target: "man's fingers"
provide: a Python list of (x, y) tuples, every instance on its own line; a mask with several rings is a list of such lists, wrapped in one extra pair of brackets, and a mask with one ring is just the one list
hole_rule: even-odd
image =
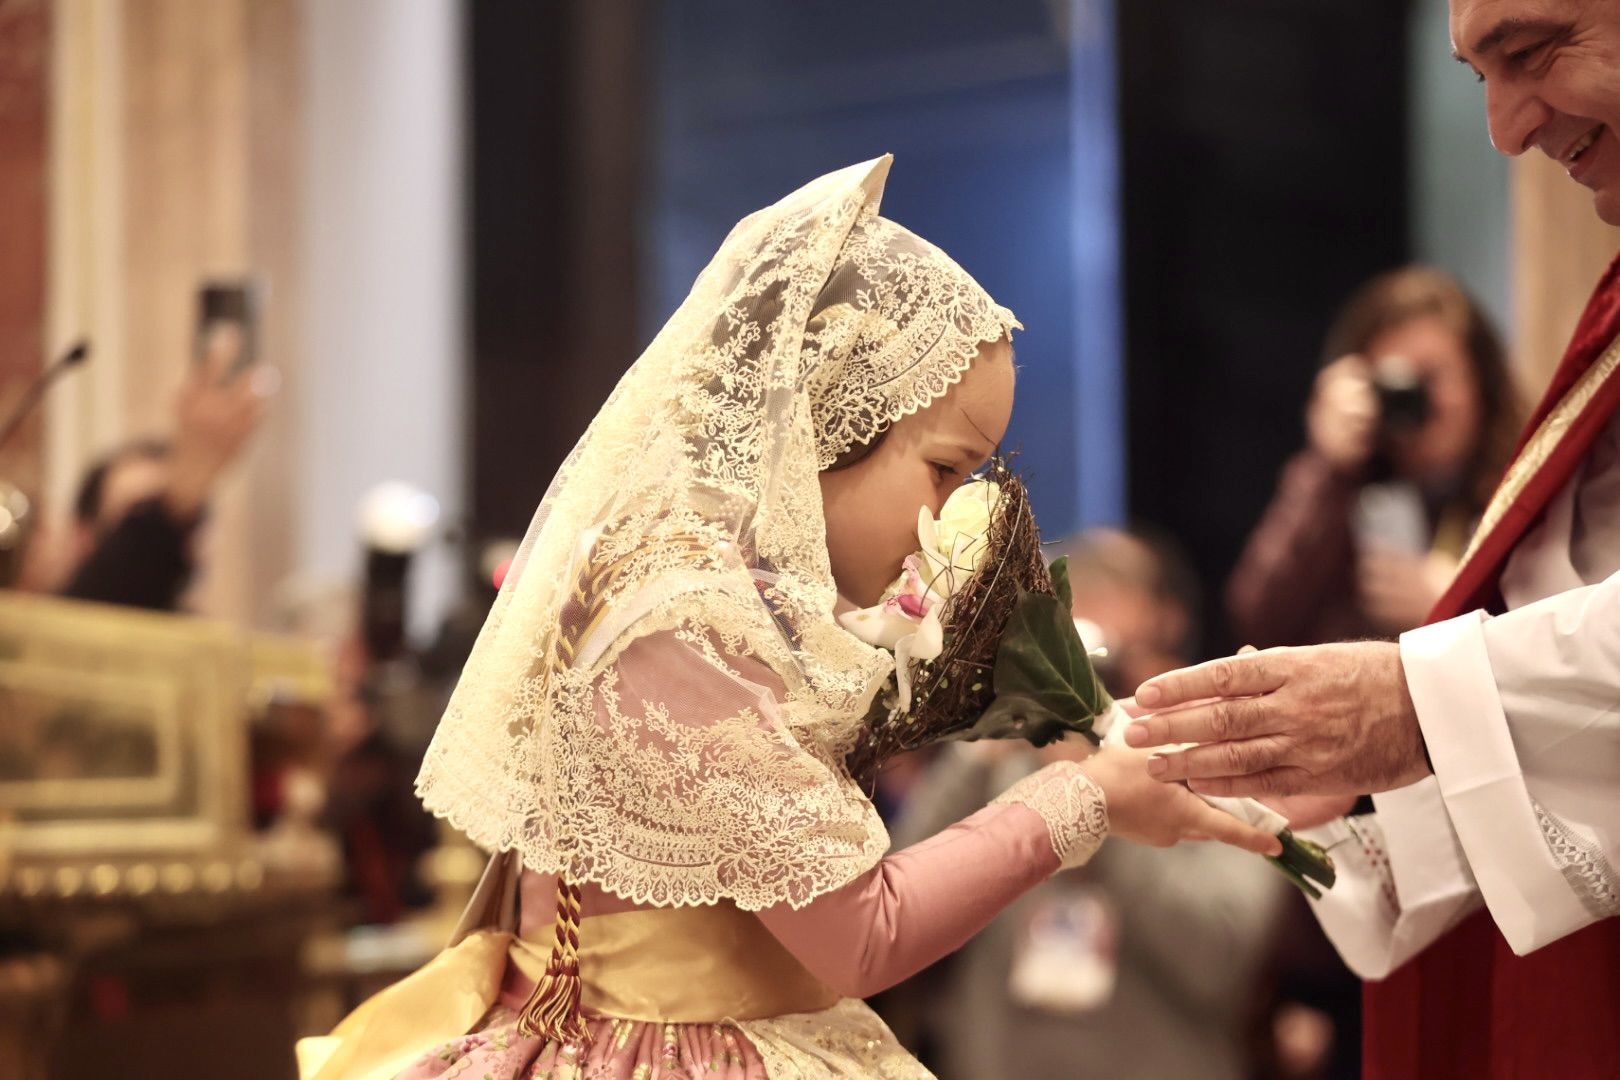
[(1262, 697), (1228, 700), (1220, 700), (1148, 715), (1132, 722), (1125, 732), (1126, 744), (1133, 747), (1147, 747), (1191, 743), (1209, 743), (1251, 738), (1272, 733), (1277, 727), (1269, 705)]
[(1306, 782), (1299, 770), (1287, 768), (1271, 768), (1247, 774), (1196, 778), (1187, 781), (1188, 787), (1200, 795), (1265, 799), (1278, 796), (1298, 794), (1306, 790)]
[(1275, 855), (1280, 853), (1281, 845), (1276, 836), (1246, 824), (1228, 814), (1200, 802), (1194, 810), (1186, 831), (1207, 835), (1212, 839), (1232, 845), (1261, 855)]
[(1152, 709), (1165, 709), (1202, 698), (1243, 696), (1268, 693), (1279, 688), (1285, 681), (1278, 651), (1270, 651), (1223, 658), (1156, 677), (1143, 684), (1137, 691), (1136, 700), (1141, 707)]
[(1165, 782), (1246, 776), (1271, 770), (1279, 763), (1283, 748), (1278, 739), (1262, 738), (1197, 746), (1182, 750), (1153, 755), (1148, 764), (1149, 773), (1154, 779)]

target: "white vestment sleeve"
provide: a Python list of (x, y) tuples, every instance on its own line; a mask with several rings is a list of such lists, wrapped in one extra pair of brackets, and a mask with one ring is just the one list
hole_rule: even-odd
[(1620, 855), (1620, 646), (1620, 577), (1619, 573), (1600, 583), (1565, 591), (1493, 618), (1478, 611), (1402, 635), (1400, 655), (1450, 822), (1490, 912), (1512, 949), (1522, 955), (1620, 910), (1620, 889), (1613, 869)]
[(1350, 969), (1363, 979), (1383, 979), (1479, 907), (1481, 900), (1433, 776), (1419, 783), (1373, 797), (1377, 813), (1341, 820), (1300, 833), (1328, 847), (1337, 867), (1337, 883), (1311, 906), (1324, 930)]

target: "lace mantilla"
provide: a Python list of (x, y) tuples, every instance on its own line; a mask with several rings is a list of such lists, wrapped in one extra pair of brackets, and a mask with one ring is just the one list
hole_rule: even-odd
[(1547, 844), (1559, 869), (1588, 912), (1597, 920), (1620, 914), (1620, 881), (1601, 847), (1576, 833), (1569, 825), (1547, 810), (1538, 802), (1532, 801), (1535, 813)]
[(976, 281), (934, 246), (885, 219), (874, 217), (857, 225), (846, 244), (841, 261), (818, 298), (804, 337), (820, 468), (830, 467), (852, 446), (869, 441), (891, 423), (926, 406), (960, 380), (981, 344), (1005, 337), (1022, 326), (1009, 310), (994, 303)]
[(1018, 803), (1035, 810), (1046, 823), (1061, 869), (1072, 869), (1089, 861), (1107, 837), (1109, 829), (1106, 798), (1102, 790), (1077, 762), (1063, 761), (1048, 764), (1013, 785), (991, 803)]
[(534, 871), (566, 874), (642, 902), (673, 906), (732, 898), (743, 908), (804, 903), (853, 879), (883, 856), (888, 840), (879, 818), (840, 764), (874, 692), (892, 670), (892, 656), (865, 645), (837, 625), (819, 482), (820, 465), (948, 390), (983, 343), (1004, 337), (1016, 322), (942, 252), (876, 214), (890, 162), (886, 157), (825, 176), (737, 224), (669, 322), (619, 384), (551, 482), (427, 752), (416, 786), (426, 805), (490, 850), (515, 849)]

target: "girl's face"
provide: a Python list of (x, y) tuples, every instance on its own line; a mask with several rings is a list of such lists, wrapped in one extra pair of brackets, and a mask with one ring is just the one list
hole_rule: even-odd
[(936, 517), (948, 496), (972, 473), (984, 466), (1004, 436), (1013, 406), (1015, 375), (1011, 346), (1005, 339), (983, 345), (960, 382), (925, 408), (894, 423), (872, 453), (847, 468), (820, 473), (831, 570), (841, 596), (861, 607), (872, 606), (900, 573), (904, 559), (919, 549), (916, 525), (919, 507), (927, 507)]

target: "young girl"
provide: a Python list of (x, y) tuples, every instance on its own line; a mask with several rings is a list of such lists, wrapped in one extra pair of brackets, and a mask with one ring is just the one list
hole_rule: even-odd
[(958, 947), (1015, 897), (1059, 869), (1084, 863), (1109, 831), (1158, 845), (1208, 835), (1269, 854), (1277, 841), (1146, 775), (1144, 753), (1108, 750), (1083, 763), (1054, 762), (938, 837), (893, 854), (873, 805), (841, 763), (893, 660), (841, 629), (836, 612), (874, 603), (914, 549), (918, 507), (937, 512), (953, 488), (988, 459), (1007, 426), (1013, 397), (1012, 317), (939, 250), (876, 214), (888, 157), (827, 175), (737, 225), (662, 332), (617, 387), (550, 486), (426, 756), (417, 787), (427, 806), (496, 854), (453, 945), (426, 967), (363, 1004), (329, 1037), (300, 1045), (305, 1080), (408, 1078), (927, 1076), (860, 999), (897, 982)]

